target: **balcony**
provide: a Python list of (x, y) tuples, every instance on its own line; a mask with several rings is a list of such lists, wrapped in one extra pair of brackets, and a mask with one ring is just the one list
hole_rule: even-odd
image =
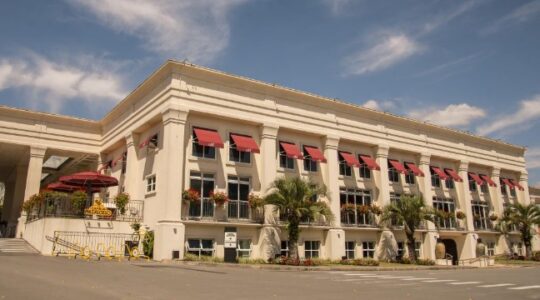
[(369, 212), (367, 213), (344, 212), (341, 212), (341, 225), (344, 227), (375, 227), (377, 226), (376, 222), (376, 218), (375, 214)]
[(104, 208), (111, 212), (109, 216), (97, 215), (85, 215), (84, 210), (74, 208), (71, 201), (61, 198), (48, 198), (38, 206), (33, 208), (27, 216), (27, 222), (29, 222), (44, 218), (63, 218), (86, 219), (95, 219), (130, 222), (138, 222), (143, 221), (144, 201), (140, 200), (130, 200), (126, 205), (124, 214), (117, 209), (115, 203), (103, 203)]
[(263, 208), (254, 209), (250, 207), (247, 201), (230, 201), (226, 204), (222, 206), (217, 206), (214, 201), (208, 198), (203, 198), (200, 203), (193, 203), (185, 204), (185, 210), (187, 209), (188, 214), (182, 218), (185, 220), (197, 221), (216, 222), (245, 223), (263, 223)]

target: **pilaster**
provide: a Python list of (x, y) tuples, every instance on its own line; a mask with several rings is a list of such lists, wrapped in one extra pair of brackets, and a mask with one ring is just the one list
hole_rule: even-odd
[[(517, 190), (518, 200), (523, 204), (527, 205), (532, 202), (531, 201), (529, 192), (528, 177), (528, 172), (525, 170), (520, 173), (519, 180), (520, 185), (525, 189), (522, 191)], [(518, 196), (521, 195), (521, 197)]]
[(380, 168), (380, 172), (373, 172), (376, 185), (379, 189), (378, 191), (377, 200), (378, 204), (381, 208), (389, 204), (390, 204), (390, 194), (388, 174), (388, 163), (389, 145), (382, 144), (378, 146), (376, 152), (376, 161)]
[(277, 175), (277, 135), (279, 130), (279, 126), (275, 124), (270, 124), (266, 123), (261, 126), (261, 154), (260, 152), (262, 163), (261, 174), (261, 196), (267, 193), (271, 186)]

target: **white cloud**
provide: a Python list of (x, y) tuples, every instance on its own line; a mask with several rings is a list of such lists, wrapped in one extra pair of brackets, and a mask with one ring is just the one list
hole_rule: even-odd
[(528, 148), (525, 154), (526, 160), (526, 164), (528, 169), (536, 169), (540, 168), (540, 147), (530, 147), (532, 148)]
[(333, 15), (338, 15), (342, 13), (345, 9), (352, 1), (350, 0), (322, 0), (323, 4), (325, 4), (330, 10)]
[(466, 126), (475, 120), (482, 118), (486, 116), (486, 112), (482, 109), (465, 103), (459, 104), (451, 104), (444, 108), (432, 108), (413, 110), (408, 113), (410, 117), (431, 123), (443, 126)]
[(381, 100), (371, 99), (367, 101), (361, 106), (368, 108), (381, 111), (387, 111), (395, 109), (397, 106), (395, 102), (394, 101), (386, 100)]
[(68, 2), (95, 15), (103, 24), (119, 32), (134, 36), (142, 41), (147, 50), (176, 59), (187, 59), (194, 62), (203, 63), (209, 62), (227, 46), (229, 39), (229, 25), (227, 21), (227, 17), (232, 8), (246, 1), (243, 0), (186, 0), (182, 1), (170, 0), (156, 0), (152, 1), (138, 0), (65, 0)]
[(495, 120), (476, 129), (479, 135), (486, 135), (505, 130), (513, 126), (513, 132), (519, 131), (519, 127), (525, 128), (533, 123), (530, 122), (538, 121), (540, 118), (540, 94), (534, 96), (530, 99), (521, 101), (519, 108), (516, 112), (500, 116), (492, 119)]
[(346, 70), (346, 74), (351, 75), (358, 75), (383, 70), (404, 60), (422, 51), (423, 47), (405, 34), (386, 34), (377, 38), (367, 48), (357, 52), (345, 58), (344, 63)]
[(522, 5), (518, 7), (508, 14), (502, 17), (489, 26), (480, 31), (482, 33), (487, 34), (494, 33), (507, 26), (518, 23), (524, 23), (529, 21), (540, 15), (540, 0), (536, 0)]
[(29, 53), (20, 58), (6, 59), (0, 59), (0, 90), (11, 89), (17, 89), (24, 95), (24, 99), (32, 101), (34, 105), (46, 104), (46, 109), (51, 112), (59, 112), (63, 102), (70, 100), (82, 100), (89, 103), (104, 102), (116, 102), (126, 95), (122, 78), (114, 72), (116, 67), (114, 63), (84, 56), (73, 58), (77, 63), (69, 64), (70, 58), (65, 57), (62, 63), (51, 60), (33, 53)]
[(424, 24), (422, 29), (420, 33), (423, 34), (428, 34), (435, 30), (441, 26), (446, 24), (450, 22), (454, 19), (460, 16), (474, 8), (480, 3), (484, 1), (474, 0), (472, 1), (467, 1), (462, 3), (454, 9), (446, 10), (441, 14), (436, 15), (428, 22)]

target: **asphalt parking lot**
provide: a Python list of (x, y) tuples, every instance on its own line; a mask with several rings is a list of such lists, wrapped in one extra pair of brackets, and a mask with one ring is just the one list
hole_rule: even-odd
[(540, 268), (532, 267), (452, 270), (382, 271), (375, 272), (364, 271), (360, 268), (354, 271), (310, 271), (266, 270), (221, 266), (194, 266), (176, 263), (97, 261), (89, 261), (33, 255), (0, 255), (0, 299), (211, 299), (360, 299), (493, 299), (540, 299)]

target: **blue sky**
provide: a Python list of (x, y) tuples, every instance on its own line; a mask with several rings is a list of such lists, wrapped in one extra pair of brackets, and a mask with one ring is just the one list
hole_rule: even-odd
[(419, 119), (526, 146), (530, 183), (540, 185), (540, 7), (540, 0), (528, 1), (479, 0), (475, 1), (429, 1), (307, 0), (303, 1), (239, 0), (160, 0), (148, 1), (126, 0), (78, 0), (38, 1), (2, 1), (0, 11), (0, 104), (95, 119), (99, 119), (139, 83), (168, 58), (186, 60), (221, 70)]

